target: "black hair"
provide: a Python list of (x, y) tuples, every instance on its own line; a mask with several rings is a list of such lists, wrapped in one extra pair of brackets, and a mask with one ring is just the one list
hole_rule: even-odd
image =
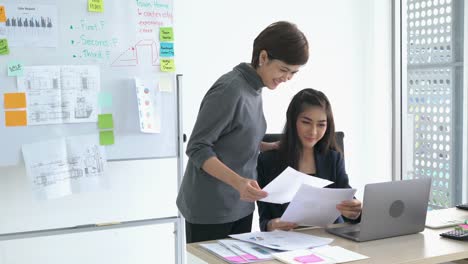
[(320, 107), (325, 111), (327, 119), (327, 128), (323, 137), (318, 141), (314, 147), (319, 153), (325, 153), (330, 150), (334, 150), (343, 153), (336, 142), (335, 135), (335, 128), (333, 115), (331, 105), (324, 93), (311, 88), (307, 88), (298, 92), (293, 98), (290, 104), (289, 104), (286, 116), (286, 122), (280, 143), (279, 150), (280, 156), (287, 165), (295, 169), (298, 169), (299, 160), (303, 151), (302, 144), (298, 135), (296, 125), (298, 117), (305, 110), (310, 107), (316, 106)]
[(291, 65), (304, 65), (308, 61), (309, 55), (309, 47), (308, 42), (304, 34), (299, 30), (295, 24), (284, 21), (279, 21), (270, 25), (261, 32), (254, 41), (253, 46), (253, 50), (251, 63), (252, 67), (256, 69), (259, 65), (259, 59), (260, 53), (263, 49), (267, 52), (269, 59), (277, 59)]

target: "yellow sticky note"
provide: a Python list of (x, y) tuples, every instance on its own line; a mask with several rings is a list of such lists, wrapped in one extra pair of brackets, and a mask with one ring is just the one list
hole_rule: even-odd
[(104, 0), (88, 0), (88, 11), (91, 12), (98, 12), (102, 13), (104, 10)]
[(26, 97), (25, 93), (5, 93), (4, 96), (4, 108), (6, 109), (25, 108), (26, 108)]
[(27, 124), (27, 116), (26, 111), (5, 111), (5, 124), (7, 127), (18, 126), (26, 126)]
[(5, 8), (4, 6), (0, 6), (0, 22), (6, 22), (6, 17)]
[(9, 54), (9, 50), (8, 41), (7, 39), (0, 39), (0, 55), (5, 55)]
[(175, 64), (174, 59), (161, 59), (160, 62), (160, 67), (161, 71), (166, 72), (174, 72), (175, 70)]
[(171, 27), (161, 27), (160, 30), (160, 41), (163, 42), (169, 42), (174, 41), (173, 28)]

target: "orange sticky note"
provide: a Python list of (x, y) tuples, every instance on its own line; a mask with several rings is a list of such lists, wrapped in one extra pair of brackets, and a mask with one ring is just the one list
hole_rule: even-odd
[(7, 109), (22, 108), (26, 108), (26, 97), (25, 93), (5, 93), (4, 96), (4, 108)]
[(4, 8), (4, 6), (0, 6), (0, 22), (6, 22), (5, 6)]
[(18, 126), (26, 126), (27, 124), (27, 115), (26, 111), (5, 111), (5, 123), (7, 127)]

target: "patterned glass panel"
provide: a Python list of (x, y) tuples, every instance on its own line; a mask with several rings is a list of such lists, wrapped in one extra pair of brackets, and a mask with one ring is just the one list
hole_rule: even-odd
[(453, 114), (458, 106), (454, 100), (457, 95), (453, 90), (457, 87), (456, 72), (458, 59), (454, 47), (454, 16), (453, 12), (454, 4), (451, 0), (408, 0), (407, 5), (407, 82), (406, 87), (407, 109), (406, 109), (408, 125), (411, 140), (408, 140), (411, 150), (406, 154), (412, 157), (405, 157), (408, 162), (404, 178), (432, 177), (433, 181), (432, 191), (429, 204), (431, 208), (438, 208), (451, 207), (456, 200), (456, 180), (457, 174), (455, 169), (458, 165), (454, 156), (454, 143), (457, 135), (454, 131), (453, 122), (458, 117)]

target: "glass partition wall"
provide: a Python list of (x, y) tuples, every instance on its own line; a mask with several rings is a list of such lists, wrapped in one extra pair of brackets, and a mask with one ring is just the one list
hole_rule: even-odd
[(464, 84), (464, 0), (402, 0), (400, 4), (400, 23), (395, 23), (401, 25), (401, 89), (400, 93), (401, 102), (399, 103), (401, 122), (401, 175), (402, 179), (408, 179), (426, 177), (432, 177), (432, 190), (429, 205), (431, 209), (451, 207), (463, 201), (466, 177), (466, 160), (464, 151), (466, 143), (464, 132), (467, 123)]

